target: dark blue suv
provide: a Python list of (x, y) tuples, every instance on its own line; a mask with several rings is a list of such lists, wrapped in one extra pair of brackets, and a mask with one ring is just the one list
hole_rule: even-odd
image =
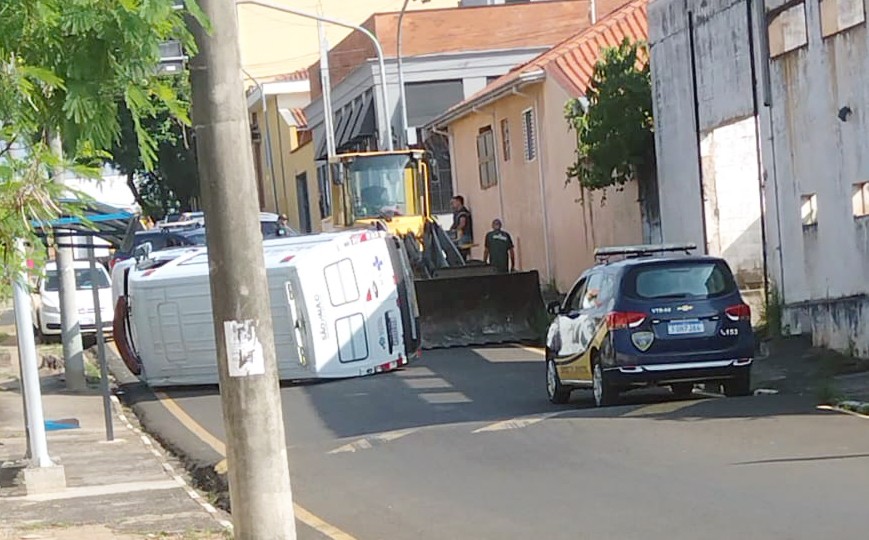
[[(550, 303), (549, 310), (555, 317), (549, 329), (546, 349), (547, 393), (554, 403), (565, 403), (575, 388), (592, 388), (597, 406), (611, 404), (620, 392), (651, 385), (668, 385), (676, 395), (689, 395), (697, 382), (721, 382), (728, 396), (748, 395), (751, 391), (750, 372), (754, 351), (754, 339), (749, 306), (744, 302), (728, 265), (723, 259), (705, 256), (662, 256), (677, 251), (689, 252), (695, 247), (665, 245), (598, 249), (595, 254), (600, 263), (583, 273), (563, 302)], [(624, 259), (613, 262), (618, 255)]]

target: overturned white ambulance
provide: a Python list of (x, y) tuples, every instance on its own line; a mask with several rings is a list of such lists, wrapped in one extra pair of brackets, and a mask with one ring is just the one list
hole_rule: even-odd
[[(378, 231), (347, 231), (264, 241), (264, 249), (279, 374), (281, 380), (352, 377), (396, 369), (419, 355), (420, 346), (419, 315), (410, 265), (395, 238)], [(217, 384), (218, 376), (207, 255), (205, 247), (182, 252), (172, 260), (149, 256), (127, 271), (123, 296), (118, 301), (115, 314), (115, 338), (122, 357), (129, 368), (151, 386)]]

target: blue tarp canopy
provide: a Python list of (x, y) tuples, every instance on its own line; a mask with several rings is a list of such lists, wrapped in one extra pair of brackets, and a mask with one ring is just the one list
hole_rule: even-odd
[[(44, 237), (52, 234), (52, 229), (61, 229), (71, 233), (61, 233), (56, 236), (70, 236), (79, 235), (96, 236), (108, 242), (115, 248), (119, 247), (129, 230), (134, 230), (141, 227), (136, 214), (107, 204), (91, 201), (83, 204), (82, 217), (62, 216), (49, 222), (43, 222), (36, 220), (31, 220), (31, 225), (36, 229), (38, 235)], [(61, 203), (81, 203), (81, 201), (73, 200), (62, 200)]]

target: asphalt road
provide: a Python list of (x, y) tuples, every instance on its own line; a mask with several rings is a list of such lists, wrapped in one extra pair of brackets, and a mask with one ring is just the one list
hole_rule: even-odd
[[(543, 363), (535, 353), (518, 348), (430, 350), (419, 363), (397, 373), (282, 389), (295, 500), (320, 518), (359, 539), (525, 539), (529, 538), (676, 539), (778, 539), (865, 538), (869, 529), (869, 424), (866, 420), (815, 409), (811, 398), (779, 395), (729, 399), (701, 397), (674, 402), (665, 389), (628, 394), (618, 406), (595, 410), (589, 392), (576, 392), (569, 406), (553, 406), (545, 398)], [(216, 389), (177, 389), (166, 393), (193, 419), (221, 441), (225, 439)], [(177, 430), (162, 437), (193, 437), (188, 431)]]

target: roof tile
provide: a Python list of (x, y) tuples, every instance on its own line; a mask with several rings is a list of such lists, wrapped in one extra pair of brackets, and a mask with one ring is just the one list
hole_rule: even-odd
[(648, 40), (647, 8), (648, 0), (633, 0), (600, 20), (593, 26), (576, 33), (546, 52), (500, 77), (466, 100), (456, 105), (442, 115), (447, 118), (450, 113), (506, 87), (517, 81), (523, 73), (538, 71), (542, 69), (573, 95), (585, 95), (602, 48), (618, 46), (625, 37), (634, 40)]

